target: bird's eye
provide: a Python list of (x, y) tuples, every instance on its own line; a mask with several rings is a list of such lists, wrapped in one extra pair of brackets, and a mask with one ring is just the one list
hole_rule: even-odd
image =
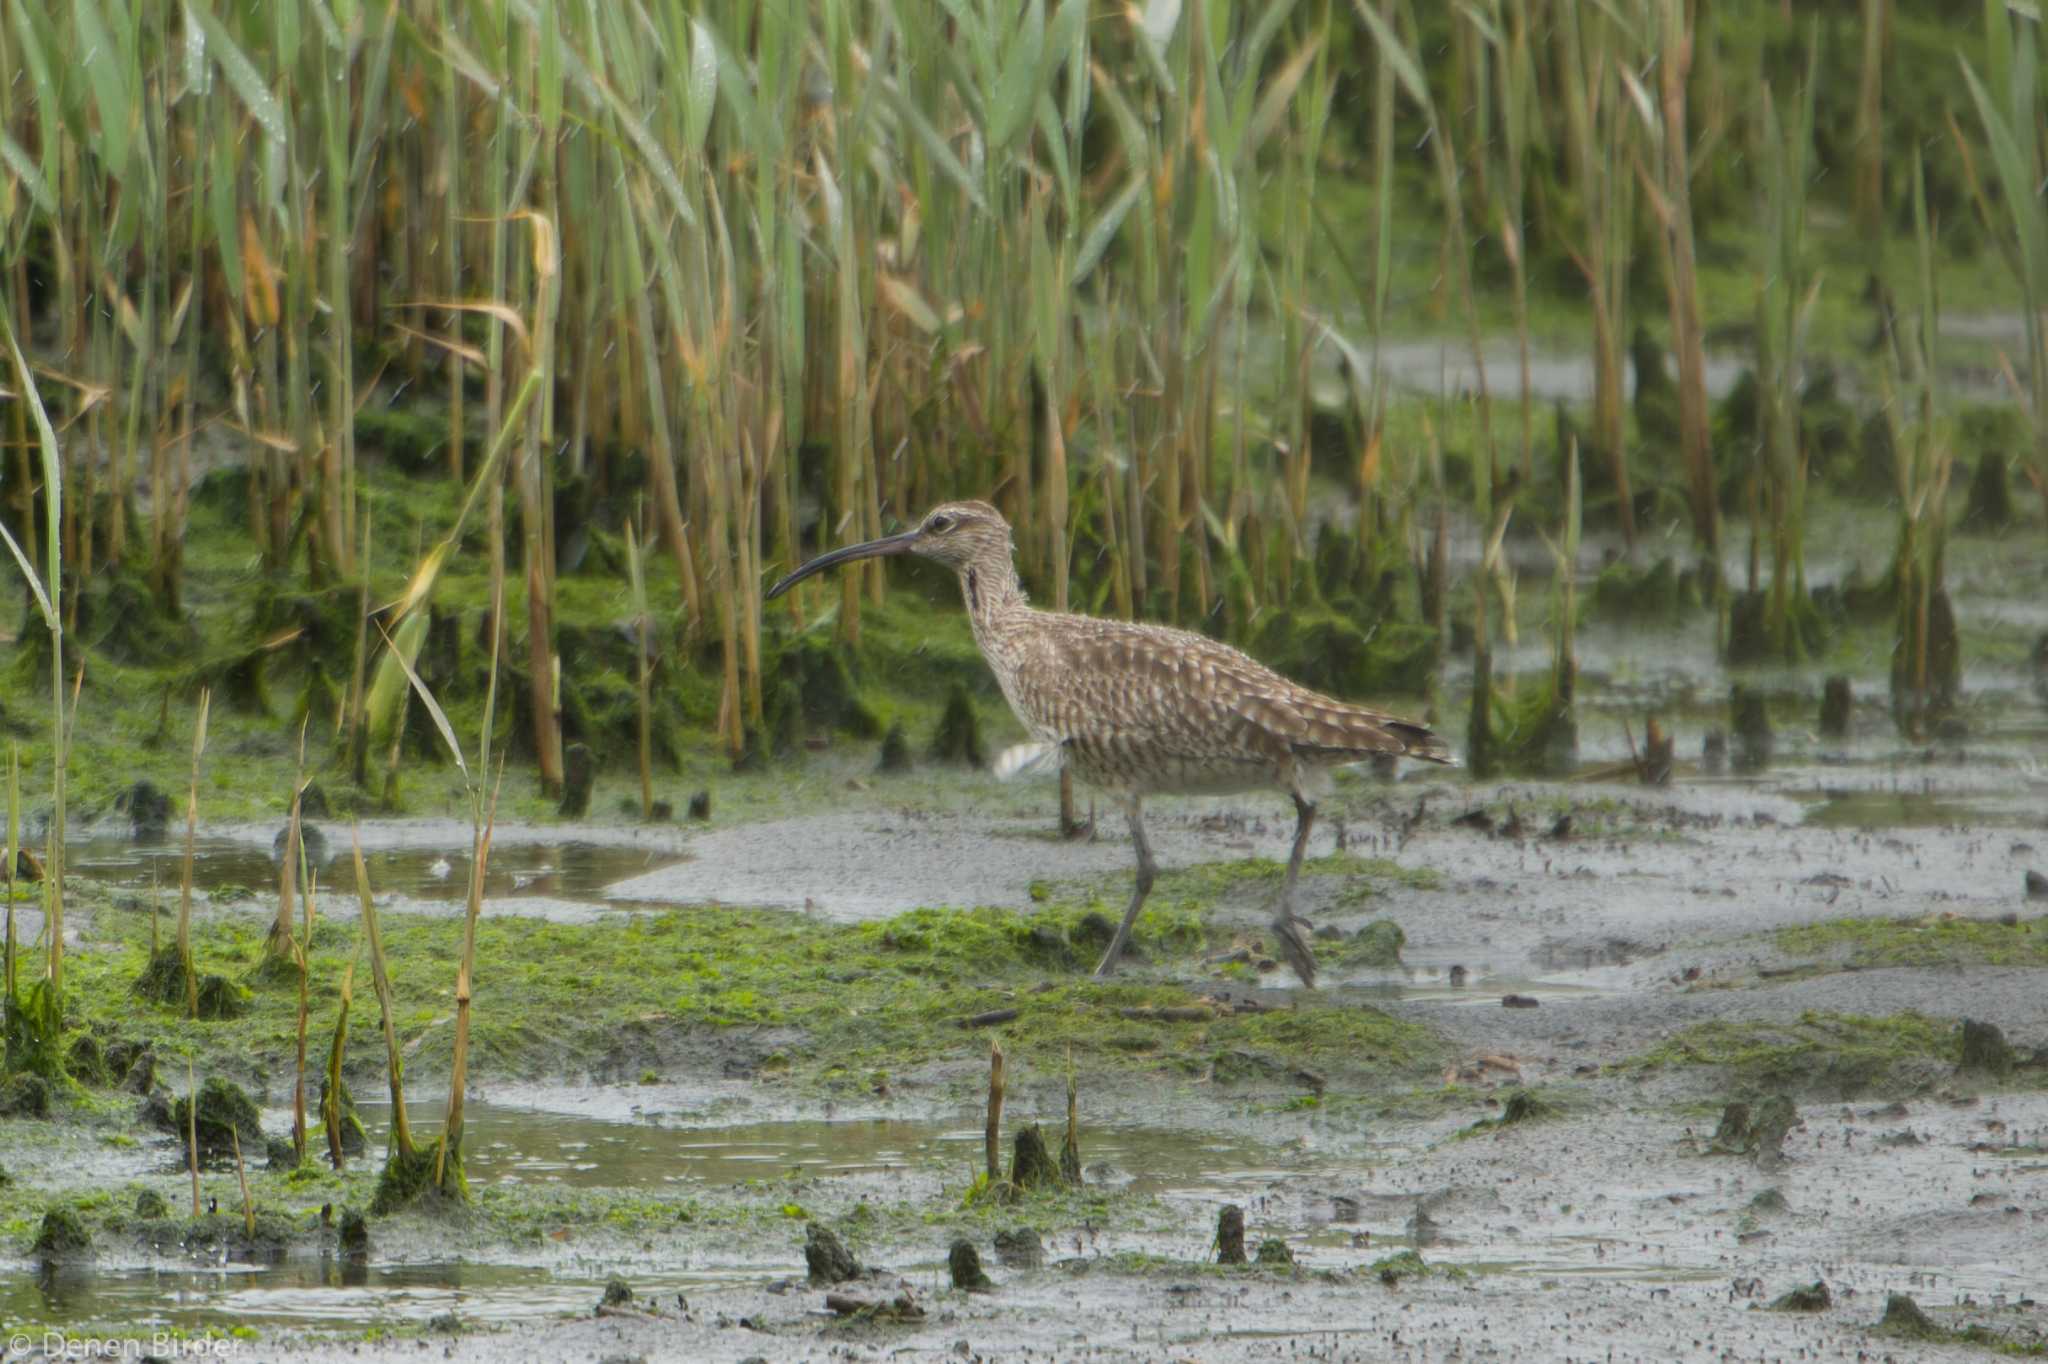
[(953, 528), (955, 523), (954, 518), (948, 515), (941, 514), (931, 517), (927, 524), (927, 529), (930, 533), (939, 534), (947, 533)]

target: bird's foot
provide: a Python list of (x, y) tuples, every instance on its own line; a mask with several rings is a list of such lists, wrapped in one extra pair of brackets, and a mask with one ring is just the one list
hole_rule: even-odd
[(1316, 958), (1307, 933), (1308, 923), (1283, 909), (1271, 924), (1281, 953), (1306, 988), (1314, 989), (1316, 985), (1317, 967)]

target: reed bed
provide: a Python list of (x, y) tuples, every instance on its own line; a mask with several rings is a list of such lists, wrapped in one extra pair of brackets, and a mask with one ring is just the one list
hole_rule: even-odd
[[(422, 715), (462, 766), (450, 719), (421, 676), (442, 576), (488, 556), (489, 607), (454, 650), (488, 651), (489, 680), (444, 689), (465, 724), (483, 708), (477, 767), (461, 767), (481, 877), (505, 727), (544, 792), (560, 789), (585, 622), (575, 617), (579, 546), (619, 580), (635, 650), (628, 690), (644, 817), (670, 688), (707, 677), (709, 745), (739, 759), (785, 722), (793, 645), (812, 630), (859, 650), (885, 586), (878, 560), (763, 609), (762, 584), (818, 547), (876, 535), (943, 497), (989, 496), (1013, 523), (1027, 585), (1052, 606), (1180, 622), (1262, 648), (1297, 621), (1336, 619), (1373, 648), (1389, 622), (1433, 638), (1423, 693), (1439, 689), (1453, 631), (1472, 629), (1471, 766), (1491, 770), (1515, 683), (1493, 675), (1519, 624), (1510, 536), (1558, 528), (1550, 699), (1570, 707), (1582, 531), (1631, 569), (1653, 534), (1695, 558), (1707, 597), (1722, 608), (1723, 517), (1747, 509), (1769, 654), (1809, 647), (1803, 532), (1812, 467), (1810, 335), (1850, 288), (1815, 262), (1818, 207), (1853, 212), (1880, 297), (1888, 239), (1911, 236), (1919, 330), (1889, 329), (1879, 359), (1901, 517), (1893, 576), (1906, 726), (1922, 725), (1940, 675), (1941, 557), (1953, 446), (1935, 367), (1937, 235), (1967, 216), (2018, 282), (2025, 338), (2004, 368), (2030, 437), (2021, 468), (2048, 501), (2048, 227), (2040, 187), (2048, 153), (2040, 19), (1994, 1), (1959, 48), (1939, 125), (1892, 98), (1917, 81), (1897, 45), (1929, 40), (1926, 7), (1879, 0), (1799, 23), (1768, 7), (1558, 0), (1091, 3), (1087, 0), (816, 0), (809, 4), (404, 0), (198, 0), (180, 6), (17, 0), (0, 17), (0, 309), (10, 360), (0, 438), (0, 526), (36, 610), (19, 646), (50, 687), (43, 980), (7, 994), (10, 1066), (62, 1024), (65, 774), (82, 691), (78, 615), (129, 583), (166, 622), (193, 614), (185, 560), (196, 494), (227, 496), (265, 599), (294, 605), (239, 654), (180, 671), (164, 691), (196, 706), (188, 839), (209, 719), (266, 706), (228, 688), (263, 650), (296, 647), (319, 668), (353, 650), (346, 687), (308, 688), (297, 718), (317, 744), (332, 717), (334, 764), (397, 808), (406, 735)], [(1404, 393), (1389, 375), (1385, 344), (1404, 326), (1455, 336), (1480, 368), (1469, 392)], [(454, 521), (412, 518), (416, 562), (402, 586), (376, 577), (407, 539), (371, 495), (410, 456), (409, 477), (444, 482)], [(1755, 405), (1745, 425), (1708, 403), (1704, 358), (1715, 305), (1745, 333)], [(1561, 325), (1592, 353), (1590, 402), (1540, 418), (1530, 356)], [(282, 868), (273, 960), (298, 961), (313, 887), (293, 833)], [(1514, 332), (1515, 390), (1486, 377), (1485, 334)], [(1747, 271), (1739, 310), (1709, 292), (1729, 255)], [(324, 641), (303, 621), (333, 601), (349, 628)], [(189, 872), (178, 929), (189, 979)]]

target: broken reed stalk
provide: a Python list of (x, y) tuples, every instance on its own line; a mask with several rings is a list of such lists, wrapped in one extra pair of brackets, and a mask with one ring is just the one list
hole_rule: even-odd
[(1068, 1054), (1066, 1124), (1059, 1163), (1062, 1177), (1069, 1185), (1078, 1186), (1082, 1183), (1081, 1161), (1078, 1126), (1077, 1085), (1070, 1046)]
[(340, 986), (337, 1018), (327, 1066), (325, 1092), (321, 1102), (322, 1120), (326, 1130), (330, 1160), (334, 1170), (341, 1171), (346, 1167), (342, 1131), (345, 1112), (342, 1099), (342, 1068), (346, 1044), (355, 963), (352, 959), (345, 968)]
[(11, 1015), (17, 1004), (17, 953), (15, 895), (18, 866), (21, 853), (19, 809), (19, 744), (10, 742), (6, 848), (4, 872), (7, 890), (4, 953), (0, 958), (0, 1002), (0, 1020), (11, 1023)]
[[(255, 1228), (253, 1204), (246, 1174), (246, 1168), (239, 1142), (239, 1134), (236, 1125), (231, 1122), (229, 1128), (244, 1211), (245, 1234), (253, 1239)], [(196, 1094), (192, 1104), (196, 1111)]]
[[(18, 380), (17, 397), (24, 399), (36, 426), (42, 459), (47, 523), (47, 549), (40, 577), (9, 532), (0, 531), (23, 573), (50, 635), (51, 712), (53, 780), (49, 849), (45, 863), (46, 929), (48, 948), (49, 1016), (61, 1022), (63, 943), (63, 875), (69, 735), (63, 693), (63, 478), (61, 449), (41, 399), (33, 373), (16, 340), (11, 309), (0, 307), (0, 332), (5, 338)], [(81, 577), (88, 575), (89, 566), (81, 565)]]
[(637, 656), (638, 757), (641, 794), (641, 812), (643, 820), (651, 820), (653, 811), (651, 768), (651, 621), (647, 606), (644, 567), (632, 517), (624, 521), (624, 531), (634, 614), (634, 631)]
[(305, 722), (301, 724), (298, 764), (289, 808), (286, 840), (280, 863), (280, 903), (266, 942), (266, 956), (271, 962), (288, 963), (293, 961), (296, 926), (296, 915), (302, 845), (302, 792), (306, 782), (304, 761), (305, 749)]
[[(358, 613), (350, 688), (347, 702), (346, 745), (352, 779), (359, 790), (366, 784), (368, 743), (366, 708), (368, 637), (372, 551), (372, 507), (366, 496), (363, 501), (361, 541), (359, 564)], [(450, 396), (458, 413), (461, 396), (459, 392)]]
[(391, 989), (379, 924), (360, 843), (359, 825), (352, 830), (356, 877), (362, 916), (370, 948), (373, 988), (378, 1000), (383, 1033), (387, 1048), (388, 1077), (392, 1111), (391, 1140), (401, 1158), (413, 1157), (415, 1150), (410, 1131), (403, 1090), (403, 1062), (396, 1036)]
[(991, 1043), (990, 1074), (985, 1131), (985, 1151), (988, 1181), (993, 1185), (1000, 1182), (1002, 1175), (1000, 1134), (1005, 1085), (1005, 1062), (999, 1039)]
[(294, 959), (298, 974), (298, 1003), (297, 1007), (293, 1137), (295, 1165), (304, 1165), (307, 1153), (306, 1065), (310, 1001), (309, 988), (313, 885), (309, 876), (306, 891), (306, 923), (303, 943), (295, 938), (293, 944)]
[(187, 1135), (188, 1160), (192, 1191), (192, 1218), (199, 1218), (201, 1207), (198, 1147), (196, 1133), (196, 1118), (199, 1093), (191, 1055), (188, 1051), (188, 1126)]
[(181, 893), (176, 939), (179, 956), (185, 978), (189, 1018), (197, 1019), (199, 1011), (197, 976), (190, 943), (190, 927), (196, 844), (196, 823), (201, 761), (205, 746), (210, 708), (210, 689), (201, 689), (192, 747), (191, 775), (188, 788), (187, 825), (181, 876)]

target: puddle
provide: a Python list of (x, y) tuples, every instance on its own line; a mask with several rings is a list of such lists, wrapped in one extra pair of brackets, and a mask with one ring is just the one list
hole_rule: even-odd
[[(421, 1324), (449, 1312), (471, 1321), (538, 1320), (588, 1312), (602, 1294), (611, 1258), (595, 1252), (561, 1267), (433, 1261), (346, 1266), (329, 1254), (295, 1256), (280, 1263), (94, 1270), (89, 1267), (0, 1277), (0, 1318), (13, 1322), (120, 1323), (125, 1330), (198, 1329), (233, 1320), (264, 1328), (357, 1332), (380, 1325)], [(721, 1188), (760, 1179), (847, 1178), (909, 1172), (968, 1183), (981, 1166), (983, 1135), (979, 1119), (772, 1122), (710, 1128), (667, 1125), (657, 1117), (624, 1123), (473, 1102), (465, 1115), (470, 1137), (465, 1173), (477, 1191), (492, 1185), (551, 1185), (677, 1191), (679, 1187)], [(1163, 1128), (1087, 1128), (1083, 1155), (1094, 1182), (1120, 1189), (1200, 1200), (1244, 1202), (1313, 1168), (1312, 1162), (1252, 1142)], [(623, 1268), (639, 1296), (673, 1304), (675, 1294), (803, 1272), (797, 1243), (786, 1238), (763, 1246), (708, 1245), (686, 1238), (656, 1254), (663, 1268), (648, 1269), (644, 1253), (626, 1252)], [(361, 1114), (375, 1150), (388, 1130), (389, 1105), (365, 1105)], [(429, 1140), (441, 1116), (439, 1102), (417, 1103), (414, 1131)]]
[[(606, 1278), (520, 1266), (453, 1262), (348, 1267), (329, 1255), (264, 1266), (230, 1265), (204, 1269), (158, 1268), (115, 1271), (80, 1267), (0, 1278), (0, 1317), (12, 1323), (63, 1323), (74, 1330), (91, 1323), (119, 1323), (124, 1332), (145, 1334), (165, 1327), (201, 1331), (231, 1322), (258, 1328), (360, 1332), (379, 1325), (419, 1325), (450, 1312), (469, 1322), (535, 1321), (588, 1312), (602, 1295)], [(735, 1275), (665, 1275), (634, 1273), (635, 1293), (673, 1305), (675, 1295), (730, 1281)]]
[[(473, 1103), (464, 1110), (468, 1133), (465, 1172), (474, 1189), (496, 1184), (546, 1184), (616, 1189), (723, 1188), (761, 1179), (840, 1178), (915, 1172), (968, 1183), (983, 1166), (985, 1136), (980, 1112), (950, 1120), (779, 1121), (714, 1127), (684, 1126), (655, 1114), (630, 1122)], [(1224, 1194), (1299, 1172), (1300, 1161), (1281, 1170), (1278, 1153), (1256, 1142), (1159, 1127), (1101, 1126), (1083, 1130), (1084, 1163), (1110, 1167), (1108, 1183), (1140, 1193), (1197, 1195)], [(364, 1105), (360, 1111), (374, 1151), (383, 1149), (390, 1106)], [(412, 1104), (414, 1132), (437, 1131), (441, 1103)], [(1048, 1139), (1058, 1141), (1059, 1129), (1047, 1121)]]
[[(602, 904), (604, 888), (613, 882), (663, 868), (676, 860), (673, 854), (643, 848), (578, 841), (496, 843), (492, 848), (485, 886), (486, 898), (539, 897)], [(130, 890), (149, 892), (153, 884), (173, 903), (183, 874), (183, 837), (171, 836), (157, 843), (138, 843), (125, 838), (94, 838), (67, 846), (68, 872)], [(415, 847), (365, 849), (365, 863), (374, 892), (431, 901), (461, 901), (466, 893), (470, 854), (463, 848)], [(268, 846), (251, 840), (205, 835), (195, 841), (194, 886), (210, 895), (237, 889), (274, 893), (279, 869)], [(313, 859), (321, 891), (353, 896), (356, 888), (352, 855), (345, 830), (324, 835), (326, 857)]]

